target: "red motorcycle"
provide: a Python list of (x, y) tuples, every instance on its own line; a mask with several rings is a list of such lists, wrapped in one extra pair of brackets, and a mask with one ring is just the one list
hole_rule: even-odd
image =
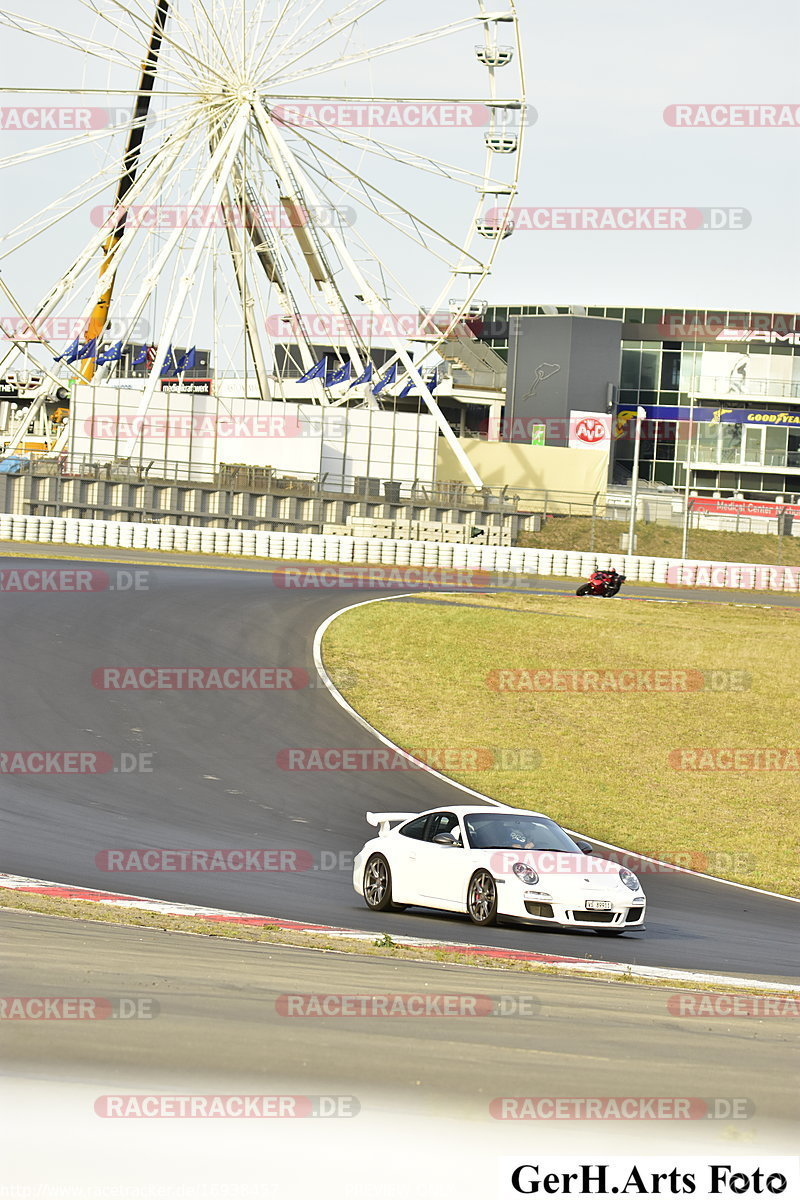
[(589, 582), (582, 585), (576, 591), (577, 597), (590, 595), (608, 598), (617, 595), (626, 577), (613, 570), (605, 571), (597, 570), (590, 577)]

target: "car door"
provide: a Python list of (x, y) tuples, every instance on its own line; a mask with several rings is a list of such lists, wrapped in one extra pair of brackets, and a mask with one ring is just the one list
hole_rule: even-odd
[[(464, 909), (470, 862), (470, 855), (464, 844), (464, 836), (458, 816), (450, 811), (433, 814), (425, 832), (424, 840), (418, 846), (415, 858), (416, 872), (416, 889), (424, 902), (447, 908)], [(437, 844), (434, 840), (439, 833), (449, 833), (457, 838), (458, 845), (454, 846)]]
[(391, 848), (387, 845), (386, 849), (392, 876), (392, 886), (393, 898), (398, 902), (412, 904), (426, 902), (418, 895), (418, 850), (422, 844), (430, 818), (427, 813), (404, 824), (396, 830), (396, 835), (391, 838)]

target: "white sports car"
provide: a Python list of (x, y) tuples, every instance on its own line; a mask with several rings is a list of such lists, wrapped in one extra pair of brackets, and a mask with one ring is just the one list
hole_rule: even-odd
[(504, 806), (454, 805), (421, 813), (366, 813), (367, 821), (378, 828), (378, 836), (368, 841), (354, 860), (353, 886), (373, 911), (398, 910), (413, 906), (467, 913), (476, 925), (487, 926), (504, 917), (540, 925), (587, 930), (610, 936), (644, 929), (646, 900), (637, 877), (628, 869), (594, 855), (589, 843), (575, 841), (553, 820), (541, 814)]

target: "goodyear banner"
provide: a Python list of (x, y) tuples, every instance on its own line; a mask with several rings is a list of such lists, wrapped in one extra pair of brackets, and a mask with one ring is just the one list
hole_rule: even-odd
[[(716, 408), (696, 406), (692, 409), (688, 406), (643, 406), (647, 420), (655, 420), (677, 422), (687, 422), (691, 419), (695, 423), (716, 425), (721, 424), (761, 425), (800, 428), (800, 412), (791, 412), (786, 410), (764, 411), (720, 407)], [(621, 407), (617, 410), (615, 422), (615, 438), (619, 439), (627, 434), (628, 426), (635, 424), (636, 408)]]

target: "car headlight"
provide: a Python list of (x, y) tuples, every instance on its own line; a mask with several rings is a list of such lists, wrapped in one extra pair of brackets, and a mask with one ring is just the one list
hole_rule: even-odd
[(524, 884), (533, 886), (539, 882), (539, 876), (533, 868), (529, 865), (521, 862), (518, 862), (513, 865), (513, 872)]
[(619, 876), (624, 885), (633, 891), (639, 891), (640, 885), (636, 875), (626, 868), (625, 867), (619, 869)]

